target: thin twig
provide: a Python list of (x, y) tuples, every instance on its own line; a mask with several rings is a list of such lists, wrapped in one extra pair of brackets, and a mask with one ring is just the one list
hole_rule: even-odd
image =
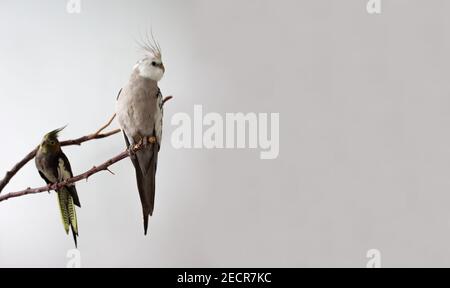
[(70, 140), (64, 141), (61, 142), (61, 146), (67, 146), (80, 145), (85, 142), (93, 140), (101, 139), (109, 137), (118, 133), (121, 132), (121, 129), (117, 129), (103, 134), (95, 134), (95, 133), (90, 135), (81, 137), (77, 139)]
[(163, 105), (168, 101), (174, 98), (172, 97), (174, 96), (166, 96), (168, 97), (164, 98), (163, 103)]
[(115, 119), (116, 115), (117, 114), (114, 114), (107, 123), (103, 126), (95, 133), (94, 134), (94, 135), (98, 135), (108, 127), (109, 127), (114, 119)]

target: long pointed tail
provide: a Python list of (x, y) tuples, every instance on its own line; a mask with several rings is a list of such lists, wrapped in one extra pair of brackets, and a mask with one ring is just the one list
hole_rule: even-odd
[(139, 186), (141, 202), (143, 211), (144, 233), (144, 235), (147, 235), (149, 222), (149, 217), (153, 215), (154, 208), (155, 194), (155, 169), (150, 168), (147, 175), (143, 176), (142, 181)]
[(74, 201), (69, 192), (65, 187), (58, 192), (58, 201), (60, 209), (62, 220), (66, 234), (69, 234), (69, 231), (71, 228), (76, 248), (77, 246), (78, 226), (76, 212), (75, 208)]
[(155, 185), (156, 169), (158, 152), (156, 148), (152, 147), (146, 150), (137, 152), (137, 158), (140, 166), (136, 168), (136, 173), (140, 197), (143, 211), (144, 233), (146, 236), (148, 231), (149, 217), (153, 215), (155, 198)]
[[(135, 168), (136, 172), (136, 179), (143, 211), (144, 234), (147, 235), (149, 220), (149, 216), (153, 215), (154, 208), (155, 194), (155, 177), (157, 166), (159, 147), (158, 145), (152, 145), (152, 146), (144, 150), (139, 151), (134, 155), (130, 158)], [(124, 132), (125, 141), (128, 147), (130, 146), (130, 142), (128, 138)]]
[(76, 232), (75, 231), (73, 226), (71, 226), (73, 238), (75, 243), (75, 247), (77, 248), (78, 246), (77, 241), (78, 233)]

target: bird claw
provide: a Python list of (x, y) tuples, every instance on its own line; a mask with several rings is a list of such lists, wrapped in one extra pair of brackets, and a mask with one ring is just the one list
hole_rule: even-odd
[(134, 148), (136, 149), (144, 145), (144, 139), (143, 137), (139, 137), (139, 139), (136, 143), (135, 141)]
[(131, 157), (134, 157), (136, 153), (135, 150), (137, 147), (137, 145), (132, 144), (128, 147), (128, 151)]

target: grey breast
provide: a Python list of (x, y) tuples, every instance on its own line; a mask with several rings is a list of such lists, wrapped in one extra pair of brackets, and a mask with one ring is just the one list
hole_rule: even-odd
[(132, 75), (128, 83), (124, 88), (118, 100), (124, 106), (126, 111), (117, 111), (122, 127), (127, 135), (134, 138), (137, 136), (148, 136), (153, 135), (155, 128), (155, 116), (159, 110), (158, 95), (160, 94), (157, 82), (147, 78), (141, 77), (136, 70)]

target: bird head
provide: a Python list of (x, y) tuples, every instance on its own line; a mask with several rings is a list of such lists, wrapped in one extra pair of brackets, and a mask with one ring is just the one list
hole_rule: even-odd
[(66, 127), (62, 127), (62, 128), (57, 129), (50, 132), (45, 135), (41, 143), (39, 148), (45, 153), (49, 152), (50, 153), (58, 152), (61, 148), (60, 141), (59, 143), (58, 137), (59, 133)]
[(154, 81), (159, 82), (163, 77), (165, 72), (165, 68), (162, 60), (162, 56), (161, 49), (158, 43), (153, 36), (151, 41), (147, 36), (147, 41), (139, 46), (143, 50), (145, 55), (143, 59), (139, 61), (135, 67), (138, 71), (140, 76), (150, 79)]

